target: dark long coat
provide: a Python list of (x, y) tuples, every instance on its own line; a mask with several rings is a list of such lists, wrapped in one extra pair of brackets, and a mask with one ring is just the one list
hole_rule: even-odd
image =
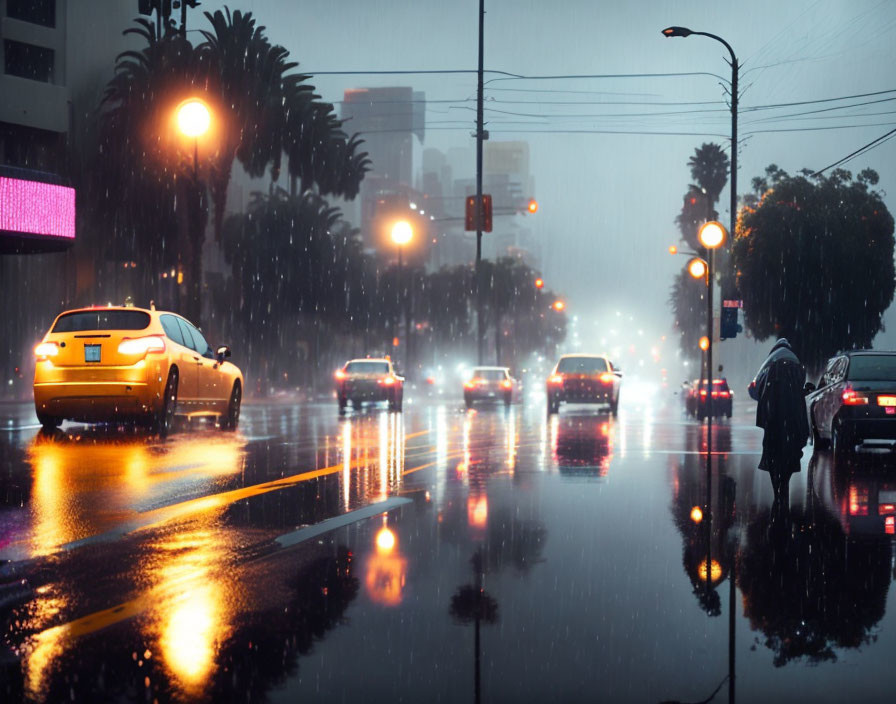
[(809, 436), (809, 427), (804, 398), (805, 370), (792, 353), (771, 361), (757, 379), (756, 391), (758, 396), (756, 425), (764, 429), (763, 452), (759, 468), (774, 473), (792, 473), (800, 470), (799, 461)]

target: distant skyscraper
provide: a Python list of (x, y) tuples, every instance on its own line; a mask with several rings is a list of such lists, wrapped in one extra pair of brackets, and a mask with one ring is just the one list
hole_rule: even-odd
[(362, 149), (368, 153), (372, 163), (371, 170), (362, 182), (360, 192), (360, 228), (366, 246), (384, 250), (389, 246), (384, 229), (391, 213), (406, 210), (423, 195), (413, 189), (414, 136), (422, 143), (425, 135), (425, 94), (408, 87), (354, 88), (345, 92), (341, 115), (344, 122), (343, 129), (349, 134), (359, 133), (364, 141)]

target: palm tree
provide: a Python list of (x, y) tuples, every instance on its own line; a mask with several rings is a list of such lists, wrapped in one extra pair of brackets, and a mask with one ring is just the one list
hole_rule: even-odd
[[(194, 48), (173, 26), (167, 26), (160, 37), (152, 23), (142, 18), (125, 33), (137, 33), (147, 41), (143, 50), (121, 53), (101, 105), (103, 153), (109, 156), (107, 197), (119, 235), (147, 244), (153, 250), (150, 287), (175, 251), (189, 262), (190, 284), (189, 314), (198, 320), (200, 264), (205, 228), (204, 183), (186, 176), (184, 152), (177, 150), (176, 137), (167, 126), (167, 118), (180, 100), (197, 93), (211, 104), (216, 117), (212, 155), (203, 160), (214, 207), (214, 232), (220, 242), (227, 191), (234, 160), (238, 160), (250, 176), (261, 177), (269, 167), (272, 180), (279, 178), (283, 154), (287, 156), (290, 175), (300, 179), (303, 193), (316, 188), (319, 195), (334, 194), (354, 199), (370, 163), (357, 135), (347, 138), (330, 104), (320, 101), (306, 75), (291, 72), (297, 66), (285, 48), (271, 44), (251, 14), (227, 9), (205, 14), (212, 28), (202, 32), (205, 42)], [(168, 233), (177, 233), (175, 200), (178, 190), (187, 203), (200, 203), (201, 217), (182, 230), (190, 235), (178, 244)]]
[(704, 143), (701, 147), (697, 148), (694, 155), (687, 161), (692, 177), (696, 182), (700, 189), (704, 189), (711, 207), (717, 203), (722, 190), (727, 183), (730, 164), (729, 159), (720, 146), (714, 143)]

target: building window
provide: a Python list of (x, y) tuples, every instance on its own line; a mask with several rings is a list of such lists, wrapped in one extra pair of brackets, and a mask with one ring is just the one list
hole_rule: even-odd
[(4, 69), (6, 74), (37, 81), (52, 82), (54, 74), (54, 50), (11, 40), (4, 40), (5, 64)]
[(65, 135), (59, 133), (10, 123), (0, 122), (0, 165), (5, 165), (55, 173), (60, 173), (64, 166)]
[(6, 15), (10, 18), (49, 27), (55, 27), (56, 4), (56, 0), (7, 0), (7, 6)]

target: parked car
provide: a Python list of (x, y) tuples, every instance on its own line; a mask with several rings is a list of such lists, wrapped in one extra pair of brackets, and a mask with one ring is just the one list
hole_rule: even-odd
[(470, 378), (465, 381), (463, 385), (464, 399), (466, 407), (471, 408), (476, 401), (490, 400), (495, 401), (503, 401), (505, 406), (509, 406), (518, 392), (519, 382), (511, 376), (509, 368), (505, 367), (495, 367), (479, 366), (472, 370)]
[(828, 361), (817, 386), (808, 382), (806, 386), (807, 394), (806, 398), (810, 427), (814, 441), (819, 446), (832, 445), (835, 456), (842, 456), (862, 446), (871, 447), (876, 445), (886, 448), (896, 448), (896, 352), (860, 350), (837, 354)]
[(583, 403), (606, 404), (613, 415), (617, 414), (621, 381), (621, 371), (613, 368), (608, 359), (602, 355), (582, 354), (562, 355), (546, 383), (548, 414), (558, 413), (560, 403)]
[(215, 352), (197, 327), (175, 313), (150, 309), (105, 306), (67, 311), (60, 314), (35, 350), (36, 362), (33, 390), (36, 414), (44, 429), (56, 428), (66, 419), (84, 422), (144, 421), (163, 436), (170, 431), (175, 416), (218, 416), (222, 429), (236, 429), (239, 419), (243, 381), (241, 370), (227, 360), (232, 355), (229, 346), (219, 346)]
[(340, 414), (345, 413), (348, 403), (355, 407), (359, 407), (365, 402), (387, 402), (390, 410), (402, 411), (404, 377), (397, 374), (391, 359), (385, 358), (366, 358), (349, 360), (344, 366), (335, 373), (336, 389)]

